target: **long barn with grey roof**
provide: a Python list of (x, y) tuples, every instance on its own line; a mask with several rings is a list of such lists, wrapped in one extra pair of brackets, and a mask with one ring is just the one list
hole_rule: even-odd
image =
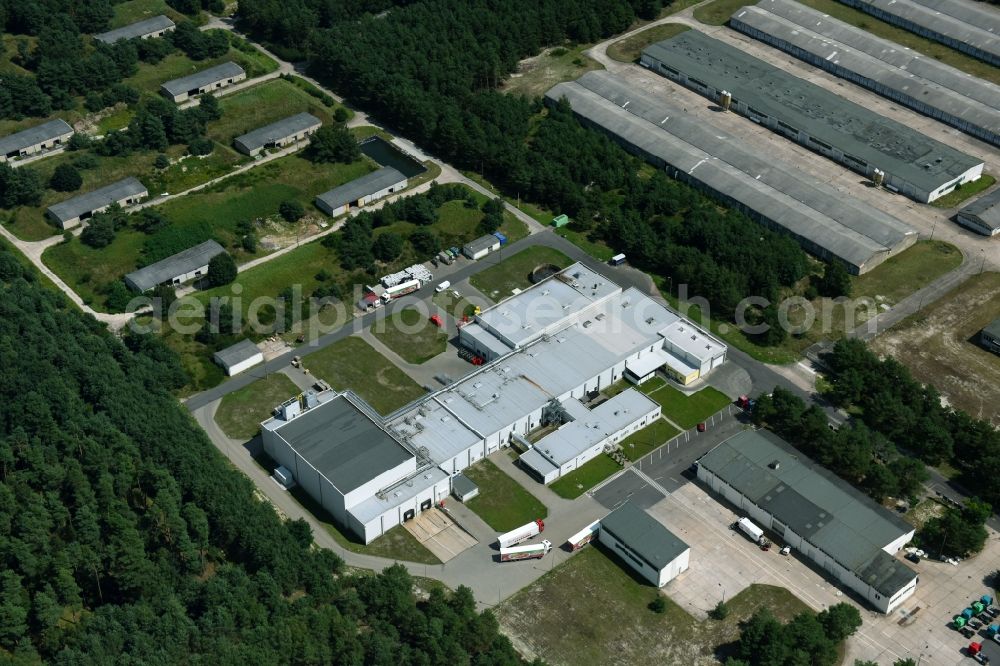
[(94, 39), (105, 44), (114, 44), (120, 41), (139, 38), (144, 39), (160, 37), (175, 29), (175, 23), (165, 15), (158, 15), (106, 32), (93, 35)]
[(61, 119), (55, 119), (5, 137), (0, 140), (0, 163), (37, 154), (53, 149), (66, 143), (72, 136), (74, 131), (70, 125)]
[(315, 200), (316, 206), (329, 215), (335, 217), (348, 212), (351, 208), (360, 207), (406, 188), (408, 178), (393, 167), (383, 167), (317, 196)]
[(868, 13), (877, 18), (943, 44), (996, 66), (1000, 66), (1000, 19), (996, 12), (966, 0), (839, 0), (844, 4)]
[(202, 70), (193, 74), (166, 82), (161, 85), (161, 92), (167, 97), (177, 103), (183, 102), (195, 96), (227, 87), (245, 79), (246, 74), (242, 67), (232, 62), (226, 62), (219, 65)]
[(273, 147), (283, 147), (302, 140), (315, 133), (322, 125), (322, 121), (311, 114), (303, 112), (282, 119), (238, 137), (233, 142), (239, 151), (251, 156), (255, 156), (265, 149)]
[(664, 96), (635, 89), (608, 72), (589, 72), (575, 82), (560, 83), (546, 93), (546, 102), (553, 104), (565, 97), (579, 119), (602, 130), (630, 151), (660, 167), (665, 167), (672, 176), (706, 190), (764, 225), (793, 236), (805, 249), (822, 258), (842, 261), (852, 273), (862, 274), (916, 241), (916, 231), (896, 218), (841, 193), (790, 164), (758, 154), (735, 135), (707, 126)]
[(1000, 145), (1000, 87), (977, 78), (924, 55), (878, 37), (792, 0), (760, 0), (757, 5), (739, 8), (730, 19), (730, 27), (793, 55), (836, 76), (846, 79), (994, 145)]
[(176, 286), (206, 275), (211, 259), (220, 254), (225, 253), (225, 249), (215, 240), (209, 240), (125, 275), (125, 283), (134, 291), (142, 293), (163, 284)]
[(845, 482), (818, 466), (774, 434), (763, 430), (747, 430), (729, 438), (705, 454), (697, 463), (698, 479), (750, 517), (755, 523), (773, 532), (795, 551), (806, 557), (883, 613), (890, 613), (914, 593), (917, 582), (917, 574), (894, 556), (915, 535), (913, 527)]
[(147, 188), (135, 178), (129, 177), (92, 191), (53, 205), (47, 209), (47, 215), (64, 229), (73, 227), (97, 213), (105, 211), (113, 205), (124, 207), (134, 204), (148, 196)]
[(841, 164), (920, 202), (927, 203), (982, 175), (983, 161), (959, 151), (749, 55), (738, 49), (694, 30), (690, 30), (650, 46), (642, 52), (640, 61), (645, 67), (719, 102), (730, 109)]
[(978, 233), (989, 236), (997, 235), (1000, 231), (1000, 187), (980, 197), (959, 210), (956, 216), (957, 222)]

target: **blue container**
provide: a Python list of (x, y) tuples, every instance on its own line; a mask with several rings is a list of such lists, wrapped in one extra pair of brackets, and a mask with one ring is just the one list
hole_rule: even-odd
[(993, 600), (992, 596), (988, 595), (983, 595), (980, 600), (983, 604), (987, 606), (991, 605)]
[(965, 619), (970, 619), (973, 617), (974, 613), (972, 608), (966, 608), (961, 612), (962, 617), (967, 618)]
[(498, 231), (493, 233), (494, 236), (499, 240), (501, 245), (505, 245), (506, 244), (508, 240), (506, 236), (502, 233)]

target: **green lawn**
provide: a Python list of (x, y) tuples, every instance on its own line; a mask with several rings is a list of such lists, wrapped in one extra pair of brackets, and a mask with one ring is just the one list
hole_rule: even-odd
[(551, 264), (563, 268), (573, 263), (569, 257), (558, 251), (547, 247), (537, 246), (522, 250), (511, 256), (504, 256), (502, 252), (489, 255), (480, 261), (493, 265), (470, 278), (470, 284), (492, 300), (499, 301), (511, 295), (513, 289), (525, 289), (531, 286), (529, 276), (536, 267), (546, 264)]
[(693, 14), (695, 19), (705, 24), (718, 26), (725, 25), (733, 13), (738, 9), (747, 5), (755, 4), (756, 0), (713, 0), (713, 1), (699, 7), (695, 8)]
[(592, 240), (587, 232), (580, 231), (573, 228), (573, 223), (557, 230), (554, 232), (559, 236), (568, 240), (581, 249), (593, 257), (601, 261), (607, 261), (617, 253), (609, 246), (601, 240)]
[(686, 24), (668, 23), (655, 26), (610, 44), (607, 49), (608, 56), (620, 62), (630, 63), (638, 60), (643, 49), (654, 43), (671, 38), (690, 29)]
[(480, 489), (479, 495), (465, 504), (478, 515), (494, 530), (501, 533), (507, 532), (537, 519), (544, 519), (547, 515), (546, 507), (492, 462), (485, 459), (462, 471), (464, 475), (474, 482)]
[(311, 113), (326, 124), (333, 123), (332, 110), (291, 82), (280, 78), (263, 82), (249, 88), (220, 98), (219, 104), (223, 114), (220, 119), (209, 123), (206, 133), (208, 137), (225, 145), (231, 145), (234, 138), (255, 129), (289, 116), (302, 112)]
[(994, 177), (988, 174), (984, 174), (978, 180), (960, 186), (952, 192), (933, 201), (930, 205), (940, 208), (951, 208), (956, 207), (968, 199), (984, 191), (994, 185), (996, 181)]
[(113, 5), (114, 15), (110, 23), (110, 28), (117, 28), (162, 14), (167, 16), (176, 23), (181, 20), (185, 20), (184, 15), (171, 8), (165, 0), (131, 0)]
[(568, 499), (574, 499), (618, 471), (622, 469), (609, 455), (601, 454), (575, 470), (561, 477), (549, 486), (559, 496)]
[(929, 284), (941, 276), (960, 266), (962, 261), (961, 252), (953, 245), (940, 241), (921, 241), (899, 254), (890, 258), (868, 273), (853, 279), (852, 297), (857, 298), (863, 297), (876, 298), (885, 303), (893, 305), (906, 296)]
[(678, 435), (680, 431), (662, 419), (657, 419), (641, 430), (621, 441), (620, 445), (625, 456), (631, 461), (636, 461), (667, 442)]
[(372, 334), (380, 341), (409, 363), (422, 364), (445, 351), (447, 344), (447, 336), (442, 329), (431, 323), (427, 317), (415, 308), (407, 308), (392, 315), (393, 316), (378, 319), (371, 328)]
[(338, 390), (351, 389), (381, 414), (387, 414), (420, 397), (424, 392), (422, 388), (365, 341), (357, 337), (348, 337), (304, 357), (303, 363), (316, 377), (324, 380)]
[(599, 63), (584, 55), (583, 51), (590, 48), (591, 44), (570, 45), (547, 48), (537, 55), (521, 61), (518, 66), (518, 70), (510, 76), (500, 89), (504, 92), (533, 98), (542, 96), (547, 90), (557, 83), (576, 79), (586, 72), (603, 68)]
[(273, 373), (223, 397), (215, 416), (216, 422), (226, 435), (234, 439), (246, 440), (255, 436), (259, 430), (259, 424), (270, 416), (274, 407), (301, 392), (298, 387), (283, 373)]
[(709, 663), (716, 651), (739, 638), (739, 624), (760, 608), (767, 607), (783, 622), (809, 607), (784, 588), (753, 584), (726, 601), (730, 611), (727, 619), (698, 621), (666, 596), (667, 610), (661, 614), (650, 611), (648, 605), (660, 592), (635, 576), (626, 564), (601, 546), (589, 546), (507, 600), (494, 611), (504, 632), (519, 644), (523, 644), (535, 655), (543, 656), (552, 663), (571, 664), (628, 664), (634, 666)]
[(717, 390), (711, 387), (704, 388), (688, 396), (670, 385), (665, 385), (648, 394), (650, 398), (661, 404), (663, 416), (678, 424), (685, 429), (689, 429), (704, 421), (730, 403), (729, 398)]

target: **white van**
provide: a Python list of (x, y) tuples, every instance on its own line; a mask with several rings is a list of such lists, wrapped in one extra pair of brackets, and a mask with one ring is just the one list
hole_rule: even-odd
[(445, 280), (438, 285), (435, 289), (436, 293), (440, 293), (444, 291), (450, 287), (450, 281)]

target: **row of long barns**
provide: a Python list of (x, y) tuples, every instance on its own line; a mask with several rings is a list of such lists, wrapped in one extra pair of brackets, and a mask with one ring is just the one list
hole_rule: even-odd
[(729, 21), (732, 28), (788, 53), (810, 64), (992, 144), (1000, 146), (1000, 87), (838, 20), (792, 0), (761, 0), (755, 5), (739, 9)]

